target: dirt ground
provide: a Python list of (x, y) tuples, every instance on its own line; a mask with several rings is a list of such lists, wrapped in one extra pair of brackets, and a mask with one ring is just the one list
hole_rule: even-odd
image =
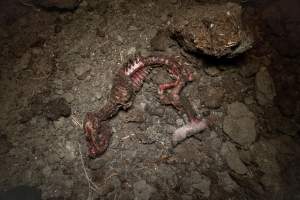
[[(164, 29), (179, 10), (199, 4), (204, 5), (206, 1), (155, 1), (116, 0), (110, 1), (86, 0), (75, 11), (46, 10), (21, 1), (1, 2), (0, 53), (0, 161), (0, 191), (5, 191), (19, 185), (29, 185), (40, 189), (44, 200), (77, 199), (134, 199), (138, 200), (161, 199), (300, 199), (299, 157), (300, 153), (299, 138), (300, 114), (299, 89), (300, 72), (296, 65), (297, 52), (292, 56), (279, 52), (277, 47), (273, 47), (274, 42), (279, 43), (280, 34), (274, 34), (270, 41), (266, 39), (273, 24), (266, 26), (262, 25), (261, 16), (268, 22), (269, 16), (267, 11), (260, 15), (256, 14), (266, 10), (267, 4), (256, 4), (251, 1), (237, 1), (245, 8), (245, 23), (250, 24), (257, 38), (255, 47), (243, 55), (232, 59), (219, 59), (198, 55), (189, 55), (174, 41), (168, 38), (161, 38), (158, 43), (152, 40), (160, 29)], [(166, 81), (166, 74), (160, 69), (154, 70), (135, 99), (133, 107), (128, 112), (122, 111), (110, 121), (114, 132), (111, 143), (106, 153), (97, 159), (88, 159), (85, 139), (82, 128), (82, 122), (86, 112), (99, 109), (107, 100), (112, 83), (113, 75), (129, 57), (139, 52), (145, 55), (153, 53), (154, 49), (160, 49), (162, 54), (181, 56), (193, 64), (195, 80), (188, 85), (184, 90), (199, 115), (213, 114), (218, 117), (212, 128), (189, 138), (173, 149), (170, 141), (174, 130), (184, 124), (186, 120), (171, 107), (161, 105), (156, 94), (158, 84)], [(208, 1), (213, 3), (222, 1)]]

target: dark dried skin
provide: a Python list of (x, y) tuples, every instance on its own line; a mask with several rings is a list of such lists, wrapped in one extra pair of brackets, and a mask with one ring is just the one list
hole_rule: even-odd
[[(179, 62), (174, 57), (158, 56), (151, 56), (145, 57), (137, 56), (136, 58), (123, 66), (116, 74), (113, 81), (113, 85), (108, 103), (97, 112), (91, 112), (87, 113), (84, 122), (84, 130), (89, 149), (89, 156), (94, 158), (104, 153), (108, 147), (110, 139), (112, 135), (111, 128), (109, 125), (109, 121), (113, 116), (117, 114), (120, 109), (128, 109), (132, 104), (136, 93), (140, 90), (145, 79), (148, 73), (150, 73), (151, 69), (156, 66), (164, 66), (174, 81), (159, 85), (158, 91), (162, 104), (171, 105), (181, 112), (186, 113), (190, 121), (198, 121), (196, 113), (192, 108), (188, 100), (179, 94), (188, 81), (192, 81), (192, 74), (190, 70)], [(166, 92), (166, 90), (171, 90), (170, 92)]]

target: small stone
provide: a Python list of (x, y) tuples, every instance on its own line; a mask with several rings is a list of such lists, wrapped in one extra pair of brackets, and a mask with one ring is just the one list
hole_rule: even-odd
[(253, 97), (251, 96), (247, 97), (245, 97), (244, 100), (245, 104), (250, 105), (255, 103), (255, 101)]
[(276, 95), (274, 83), (267, 69), (267, 68), (262, 67), (256, 75), (255, 83), (256, 85), (256, 97), (260, 105), (265, 105), (270, 104), (272, 103), (274, 98)]
[(71, 161), (75, 159), (76, 157), (76, 147), (73, 142), (69, 141), (66, 141), (65, 147), (67, 151), (66, 152), (64, 156), (65, 159), (69, 161)]
[(171, 45), (170, 42), (169, 37), (170, 33), (168, 31), (164, 30), (159, 30), (156, 34), (151, 40), (150, 42), (151, 46), (152, 49), (158, 51), (163, 51), (167, 50), (170, 45)]
[(103, 94), (101, 92), (97, 91), (95, 94), (96, 99), (99, 100), (103, 97)]
[(63, 96), (69, 104), (70, 103), (74, 100), (74, 95), (71, 93), (68, 92), (63, 95)]
[(124, 39), (119, 35), (118, 34), (117, 39), (120, 43), (123, 43), (124, 41)]
[(221, 153), (224, 158), (225, 158), (226, 162), (230, 169), (239, 174), (246, 174), (248, 171), (247, 167), (244, 164), (241, 160), (239, 156), (238, 152), (234, 144), (230, 143), (231, 142), (227, 142), (222, 145)]
[(135, 197), (136, 200), (149, 200), (153, 193), (156, 192), (156, 189), (151, 186), (147, 184), (145, 180), (140, 180), (142, 181), (139, 181), (133, 184), (133, 188)]
[(205, 105), (209, 108), (214, 109), (219, 108), (222, 104), (224, 96), (224, 89), (220, 88), (208, 87), (205, 93), (204, 100)]
[(249, 146), (255, 141), (257, 133), (256, 132), (256, 122), (253, 113), (249, 111), (247, 107), (243, 104), (239, 102), (235, 102), (229, 105), (228, 106), (228, 115), (224, 118), (223, 125), (223, 129), (226, 134), (233, 140), (241, 145), (244, 145)]
[(136, 51), (136, 48), (134, 47), (133, 47), (129, 48), (129, 50), (127, 51), (127, 55), (135, 55)]
[(135, 26), (131, 25), (130, 27), (129, 25), (128, 31), (137, 31), (139, 29)]
[(82, 80), (86, 79), (92, 68), (91, 65), (87, 64), (82, 64), (78, 66), (75, 69), (75, 73), (76, 77), (80, 80)]
[(251, 112), (249, 110), (247, 106), (240, 102), (235, 102), (233, 103), (228, 105), (227, 111), (230, 116), (237, 118), (244, 116), (246, 116), (253, 117), (254, 119), (254, 114)]
[(61, 95), (65, 92), (61, 89), (57, 89), (56, 91), (55, 89), (55, 93), (59, 95)]
[(52, 171), (52, 170), (49, 166), (45, 166), (42, 170), (42, 172), (45, 177), (49, 177), (51, 175)]
[(216, 67), (206, 67), (204, 70), (206, 74), (213, 77), (217, 76), (222, 72)]

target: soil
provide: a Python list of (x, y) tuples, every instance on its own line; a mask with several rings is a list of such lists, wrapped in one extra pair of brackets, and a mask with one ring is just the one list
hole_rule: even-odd
[[(272, 11), (285, 6), (281, 0), (271, 5), (265, 2), (241, 1), (244, 12), (244, 21), (254, 32), (254, 48), (234, 58), (217, 58), (188, 53), (164, 31), (177, 13), (195, 5), (208, 6), (212, 3), (223, 3), (228, 1), (184, 1), (180, 0), (158, 1), (117, 0), (109, 1), (85, 0), (73, 11), (35, 7), (30, 1), (0, 2), (0, 93), (0, 161), (0, 194), (12, 188), (22, 185), (38, 188), (44, 200), (65, 199), (253, 199), (297, 199), (300, 195), (299, 157), (300, 153), (299, 132), (300, 122), (299, 84), (298, 49), (289, 53), (283, 44), (286, 39), (290, 44), (295, 35), (284, 32), (292, 25), (299, 28), (299, 21), (293, 21), (284, 29), (279, 25), (284, 23), (272, 23)], [(82, 127), (82, 121), (86, 113), (101, 108), (107, 101), (114, 74), (126, 61), (136, 53), (148, 55), (153, 53), (180, 56), (192, 65), (195, 79), (183, 91), (199, 114), (206, 117), (207, 113), (216, 116), (215, 124), (209, 129), (190, 138), (173, 148), (171, 144), (172, 131), (186, 123), (186, 117), (180, 115), (171, 107), (161, 105), (157, 96), (157, 85), (168, 80), (168, 75), (161, 69), (154, 70), (138, 94), (131, 109), (121, 112), (110, 121), (114, 133), (107, 153), (96, 159), (87, 158), (87, 149)], [(274, 20), (288, 20), (282, 17)], [(227, 126), (223, 131), (224, 120)]]

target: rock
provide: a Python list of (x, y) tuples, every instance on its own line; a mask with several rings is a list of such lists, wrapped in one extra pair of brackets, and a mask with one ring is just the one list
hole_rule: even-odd
[(169, 48), (170, 44), (170, 33), (168, 31), (164, 30), (159, 30), (156, 34), (151, 40), (150, 42), (151, 46), (152, 49), (156, 51), (165, 51)]
[(40, 6), (46, 8), (55, 8), (69, 10), (73, 10), (77, 8), (81, 1), (82, 0), (58, 0), (60, 1), (54, 0), (32, 0), (32, 1), (35, 5)]
[(145, 180), (140, 180), (142, 181), (135, 182), (133, 185), (133, 189), (135, 197), (134, 199), (137, 200), (149, 200), (151, 196), (155, 191), (156, 193), (156, 189), (151, 186), (147, 184)]
[(175, 18), (169, 27), (173, 37), (186, 51), (196, 53), (219, 57), (233, 57), (246, 51), (252, 47), (253, 39), (251, 35), (243, 23), (241, 18), (242, 14), (242, 7), (235, 3), (225, 3), (221, 4), (208, 4), (193, 6), (186, 9), (183, 8), (177, 13)]
[(247, 97), (245, 97), (244, 100), (245, 104), (250, 105), (255, 103), (255, 101), (253, 97), (251, 96)]
[(135, 26), (132, 25), (128, 27), (128, 31), (137, 31), (139, 29)]
[(211, 67), (206, 67), (204, 70), (206, 74), (213, 77), (218, 76), (221, 72), (217, 67), (209, 66)]
[(256, 132), (256, 128), (255, 124), (256, 124), (253, 113), (249, 111), (247, 107), (243, 104), (238, 102), (236, 102), (229, 105), (228, 106), (228, 115), (224, 118), (223, 127), (224, 132), (233, 140), (241, 145), (245, 145), (248, 146), (254, 142), (256, 138), (257, 133)]
[(103, 93), (98, 91), (95, 93), (95, 96), (97, 100), (101, 100), (103, 96)]
[(117, 39), (120, 43), (123, 43), (124, 41), (124, 39), (119, 35), (118, 34)]
[(241, 160), (239, 156), (238, 152), (234, 144), (230, 143), (231, 142), (227, 142), (223, 144), (221, 149), (221, 153), (225, 159), (227, 164), (228, 165), (230, 169), (239, 174), (246, 174), (248, 171), (247, 167), (244, 164)]
[(229, 192), (230, 193), (231, 193), (239, 188), (238, 184), (232, 179), (228, 173), (228, 172), (224, 171), (226, 172), (219, 172), (218, 175), (218, 184), (222, 185), (225, 191)]
[(78, 66), (75, 69), (75, 73), (76, 77), (80, 80), (84, 80), (87, 77), (90, 72), (92, 68), (91, 65), (87, 64), (82, 64)]
[(74, 99), (74, 95), (71, 93), (68, 92), (64, 94), (63, 97), (64, 98), (65, 98), (68, 103), (71, 103)]
[(76, 157), (76, 146), (73, 142), (69, 141), (66, 141), (65, 147), (66, 151), (64, 157), (67, 161), (71, 161), (75, 159)]
[(71, 114), (71, 109), (67, 102), (64, 98), (59, 97), (59, 98), (54, 99), (48, 102), (45, 106), (43, 110), (44, 115), (49, 119), (53, 121), (58, 119), (62, 116), (65, 117), (69, 117)]
[(233, 103), (228, 105), (227, 110), (228, 115), (229, 115), (236, 118), (242, 117), (246, 117), (246, 116), (254, 118), (254, 114), (251, 112), (249, 110), (243, 103), (239, 102), (235, 102)]
[(224, 89), (220, 88), (208, 87), (207, 86), (206, 91), (204, 94), (203, 100), (205, 105), (209, 108), (214, 109), (218, 108), (222, 105), (224, 96)]
[(198, 172), (194, 171), (193, 171), (190, 176), (183, 179), (182, 181), (182, 185), (184, 192), (186, 192), (188, 194), (192, 194), (199, 191), (201, 192), (201, 196), (205, 198), (208, 198), (210, 195), (210, 190), (211, 180), (207, 177), (203, 175), (200, 175)]
[(259, 104), (262, 105), (272, 104), (274, 98), (276, 94), (275, 89), (275, 87), (272, 79), (266, 68), (261, 68), (257, 74), (256, 75), (255, 84), (256, 82), (256, 99), (257, 99)]
[(128, 55), (135, 55), (136, 51), (136, 48), (134, 47), (132, 47), (128, 49), (127, 54)]

